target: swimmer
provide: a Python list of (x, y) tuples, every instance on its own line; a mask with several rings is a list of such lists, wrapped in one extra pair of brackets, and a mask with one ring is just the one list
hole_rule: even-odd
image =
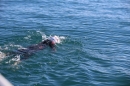
[(29, 56), (33, 54), (35, 52), (39, 50), (43, 50), (44, 49), (48, 46), (53, 50), (55, 51), (55, 45), (58, 43), (60, 43), (60, 40), (58, 36), (53, 36), (45, 40), (40, 43), (33, 45), (30, 46), (26, 48), (20, 49), (19, 49), (15, 52), (17, 55), (21, 55), (25, 58), (22, 59), (27, 59), (28, 57)]

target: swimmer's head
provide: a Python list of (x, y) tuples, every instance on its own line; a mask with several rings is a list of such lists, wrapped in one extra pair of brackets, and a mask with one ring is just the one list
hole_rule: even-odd
[(56, 45), (56, 43), (60, 43), (60, 38), (57, 36), (53, 36), (49, 38), (51, 39), (50, 40), (54, 42)]

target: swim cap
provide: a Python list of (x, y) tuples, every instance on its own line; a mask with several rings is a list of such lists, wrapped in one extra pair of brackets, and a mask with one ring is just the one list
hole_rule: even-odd
[(60, 40), (58, 36), (52, 36), (54, 37), (50, 37), (50, 40), (54, 42), (55, 43), (60, 43)]

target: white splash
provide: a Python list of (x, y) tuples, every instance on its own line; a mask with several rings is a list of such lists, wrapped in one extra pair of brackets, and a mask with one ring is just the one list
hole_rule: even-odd
[(22, 48), (24, 47), (20, 45), (10, 44), (9, 46), (11, 47)]
[[(12, 43), (8, 44), (7, 44), (1, 47), (0, 45), (0, 61), (2, 61), (9, 57), (10, 57), (9, 52), (11, 50), (16, 48), (17, 49), (21, 48), (19, 49), (24, 48), (20, 45), (16, 45)], [(3, 51), (8, 51), (6, 52)]]
[(59, 36), (60, 39), (63, 40), (67, 38), (63, 36)]
[(20, 55), (16, 55), (13, 59), (12, 57), (12, 61), (20, 61)]
[(60, 43), (62, 43), (64, 39), (65, 41), (66, 37), (62, 36), (54, 35), (47, 36), (44, 32), (38, 31), (37, 32), (41, 34), (42, 38), (42, 42), (43, 41), (53, 36), (57, 36), (60, 40), (59, 44)]
[(60, 44), (61, 43), (67, 38), (63, 36), (62, 36), (58, 36), (60, 40)]
[(0, 61), (2, 61), (6, 56), (6, 54), (0, 51)]
[(25, 37), (23, 38), (25, 39), (30, 39), (32, 37), (29, 35)]

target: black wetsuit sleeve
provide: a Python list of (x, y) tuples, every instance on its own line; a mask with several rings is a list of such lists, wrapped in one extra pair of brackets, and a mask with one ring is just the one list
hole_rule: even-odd
[(50, 40), (45, 40), (41, 43), (44, 44), (46, 44), (47, 45), (49, 41)]

